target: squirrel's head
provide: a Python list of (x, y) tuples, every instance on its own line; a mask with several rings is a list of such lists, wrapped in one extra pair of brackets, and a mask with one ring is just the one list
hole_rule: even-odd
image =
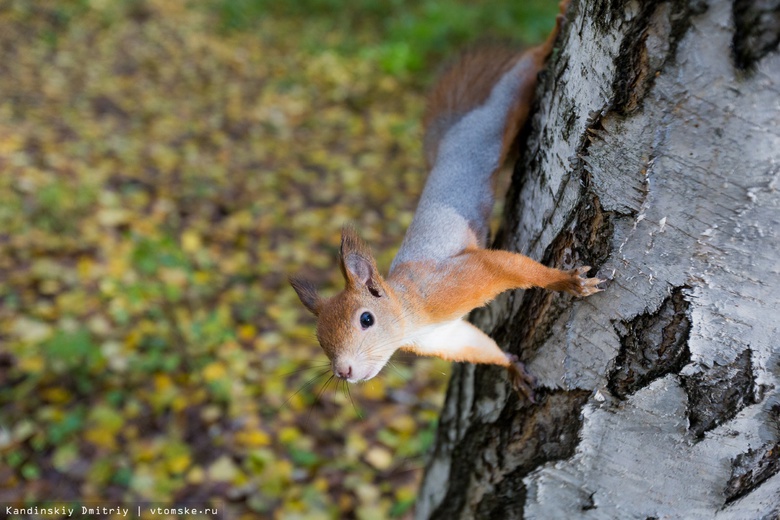
[(345, 290), (330, 298), (321, 298), (311, 283), (292, 276), (290, 282), (305, 307), (317, 317), (317, 338), (331, 362), (331, 367), (335, 375), (350, 382), (355, 382), (374, 378), (400, 345), (404, 328), (402, 306), (379, 273), (374, 259), (368, 247), (359, 237), (353, 228), (346, 227), (342, 232), (340, 266), (345, 279)]

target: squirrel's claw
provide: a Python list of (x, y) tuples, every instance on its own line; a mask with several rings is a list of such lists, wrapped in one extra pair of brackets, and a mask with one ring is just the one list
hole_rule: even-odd
[(518, 357), (512, 354), (505, 354), (510, 363), (507, 367), (509, 374), (509, 378), (513, 388), (521, 397), (527, 399), (531, 404), (535, 404), (534, 388), (535, 384), (535, 378), (528, 372), (527, 372), (523, 363), (519, 361)]
[(603, 289), (599, 288), (598, 284), (606, 281), (598, 278), (586, 278), (585, 275), (592, 268), (589, 266), (584, 266), (567, 271), (571, 277), (569, 287), (567, 287), (566, 291), (576, 296), (585, 297), (602, 291)]

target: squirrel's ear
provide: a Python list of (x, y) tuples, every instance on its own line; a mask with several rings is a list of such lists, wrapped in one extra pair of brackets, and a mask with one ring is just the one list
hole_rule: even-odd
[(379, 297), (383, 295), (381, 285), (377, 282), (380, 278), (375, 261), (368, 246), (363, 242), (352, 227), (345, 227), (342, 231), (340, 265), (347, 284), (366, 286), (373, 296)]
[(307, 280), (292, 276), (289, 279), (290, 284), (296, 292), (299, 298), (305, 307), (316, 316), (319, 315), (322, 301), (313, 284)]

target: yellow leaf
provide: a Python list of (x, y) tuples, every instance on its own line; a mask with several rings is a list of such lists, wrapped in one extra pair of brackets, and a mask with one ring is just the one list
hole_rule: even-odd
[(260, 447), (269, 445), (271, 440), (268, 434), (261, 430), (253, 430), (251, 431), (241, 431), (236, 434), (236, 441), (240, 444), (249, 447)]
[(328, 480), (326, 478), (320, 477), (314, 481), (313, 485), (315, 489), (323, 493), (327, 491), (329, 488)]
[(209, 467), (208, 472), (209, 479), (213, 481), (224, 482), (229, 482), (238, 476), (239, 470), (229, 456), (223, 455), (218, 459)]
[(193, 253), (200, 250), (202, 247), (202, 242), (199, 234), (195, 230), (188, 229), (182, 233), (181, 240), (183, 250), (189, 253)]
[(132, 329), (127, 335), (124, 342), (126, 347), (130, 350), (134, 350), (144, 336), (144, 333), (138, 329)]
[(0, 136), (0, 155), (6, 156), (9, 154), (21, 149), (24, 143), (24, 135), (20, 133), (11, 133), (7, 135)]
[(97, 212), (96, 218), (99, 223), (104, 226), (109, 227), (115, 226), (126, 223), (131, 220), (132, 216), (133, 216), (131, 212), (122, 208), (103, 208)]
[(218, 406), (214, 405), (209, 405), (204, 407), (201, 411), (201, 417), (204, 421), (208, 423), (212, 423), (219, 419), (222, 414), (221, 410)]
[(203, 271), (196, 271), (193, 276), (193, 280), (196, 284), (201, 285), (205, 285), (209, 283), (212, 277), (210, 273)]
[(189, 466), (191, 462), (191, 457), (187, 453), (183, 453), (175, 456), (167, 460), (167, 465), (170, 472), (175, 473), (181, 473), (185, 471)]
[(38, 289), (41, 294), (48, 295), (54, 295), (60, 290), (61, 286), (60, 282), (57, 280), (43, 280), (40, 284)]
[(66, 390), (60, 387), (54, 387), (52, 388), (48, 388), (41, 392), (44, 398), (44, 399), (52, 403), (64, 403), (70, 401), (70, 393)]
[(368, 463), (376, 469), (381, 471), (389, 468), (393, 462), (393, 454), (388, 450), (379, 446), (372, 447), (366, 454), (365, 458)]
[(366, 451), (368, 444), (365, 438), (365, 436), (357, 432), (350, 432), (347, 437), (345, 453), (348, 459), (355, 460)]
[(149, 442), (143, 442), (138, 448), (136, 454), (136, 460), (139, 462), (149, 462), (153, 460), (156, 456), (158, 450), (156, 444)]
[(21, 358), (18, 365), (21, 371), (28, 373), (35, 374), (39, 373), (43, 371), (45, 365), (45, 361), (42, 355), (33, 355)]
[[(127, 259), (122, 256), (118, 255), (111, 255), (108, 260), (108, 272), (109, 276), (116, 278), (121, 278), (125, 274), (128, 269)], [(105, 288), (101, 287), (104, 291), (109, 292), (107, 287)]]
[(282, 443), (287, 444), (295, 441), (301, 437), (300, 431), (294, 427), (288, 426), (281, 429), (279, 433), (279, 439)]
[(84, 256), (79, 258), (77, 265), (77, 271), (78, 275), (82, 280), (86, 280), (90, 279), (95, 269), (95, 262), (91, 258)]
[(171, 402), (171, 407), (173, 410), (178, 412), (184, 410), (190, 403), (187, 396), (180, 394), (173, 398)]
[(255, 337), (257, 333), (256, 329), (253, 325), (249, 324), (244, 324), (239, 327), (238, 331), (238, 335), (239, 339), (246, 341), (250, 341)]
[(173, 383), (169, 375), (162, 373), (158, 373), (154, 375), (154, 379), (155, 387), (158, 392), (164, 391), (172, 387)]
[(416, 423), (412, 417), (408, 415), (400, 415), (395, 417), (390, 421), (389, 426), (393, 429), (401, 433), (410, 433), (416, 431), (417, 427)]
[(294, 467), (290, 461), (285, 459), (281, 459), (267, 465), (263, 473), (265, 475), (272, 478), (276, 484), (287, 482), (291, 479)]
[(384, 385), (381, 379), (374, 379), (365, 383), (362, 387), (363, 391), (363, 395), (367, 398), (377, 400), (384, 398), (386, 393), (385, 390)]
[(114, 450), (116, 447), (116, 434), (109, 428), (98, 426), (98, 427), (87, 429), (85, 433), (85, 439), (95, 445), (110, 450)]
[(406, 487), (401, 487), (396, 490), (395, 494), (397, 501), (406, 501), (413, 500), (417, 495), (417, 491), (415, 486), (404, 486)]
[(182, 269), (172, 268), (160, 268), (158, 272), (159, 276), (162, 280), (164, 282), (169, 285), (180, 288), (186, 286), (188, 279), (188, 275), (186, 271)]
[(198, 466), (194, 466), (187, 474), (186, 479), (187, 483), (195, 485), (200, 484), (205, 480), (205, 472), (202, 467)]
[(206, 366), (203, 370), (203, 376), (206, 382), (211, 382), (225, 377), (227, 373), (226, 367), (220, 361), (215, 361)]

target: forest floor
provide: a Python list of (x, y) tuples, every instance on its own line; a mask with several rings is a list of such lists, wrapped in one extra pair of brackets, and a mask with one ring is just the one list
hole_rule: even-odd
[(386, 270), (410, 220), (424, 180), (420, 120), (426, 76), (418, 71), (436, 54), (450, 51), (457, 38), (438, 49), (430, 43), (423, 57), (410, 53), (403, 34), (388, 42), (369, 28), (341, 29), (284, 13), (257, 17), (249, 27), (235, 28), (237, 15), (218, 2), (213, 10), (182, 1), (132, 1), (117, 2), (5, 3), (0, 9), (0, 342), (0, 502), (25, 506), (42, 501), (100, 502), (218, 503), (238, 517), (317, 518), (356, 517), (365, 519), (409, 516), (444, 394), (450, 364), (400, 356), (375, 379), (359, 385), (326, 385), (326, 360), (313, 335), (313, 322), (286, 281), (289, 274), (303, 273), (330, 295), (343, 285), (336, 261), (341, 226), (354, 223)]

